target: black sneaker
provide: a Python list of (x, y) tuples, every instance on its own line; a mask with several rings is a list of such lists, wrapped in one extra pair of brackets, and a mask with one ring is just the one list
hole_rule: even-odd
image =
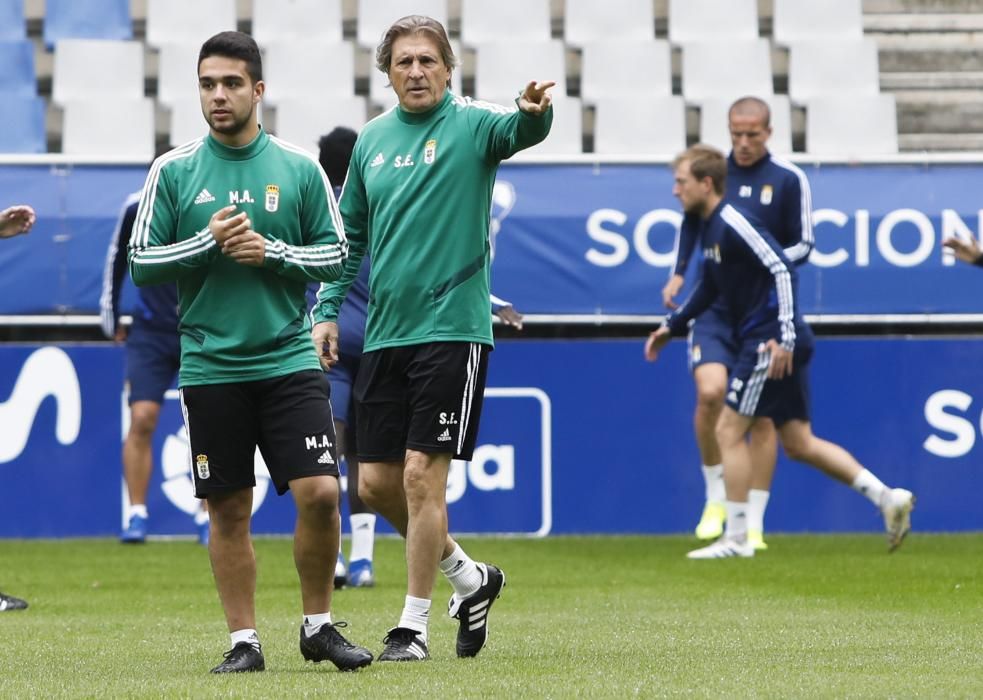
[(28, 603), (24, 600), (0, 592), (0, 611), (19, 610), (25, 609), (28, 607)]
[(225, 660), (215, 668), (211, 669), (211, 673), (232, 673), (265, 671), (265, 661), (261, 649), (248, 642), (240, 642), (224, 655)]
[(456, 643), (457, 657), (475, 657), (485, 644), (487, 637), (487, 617), (491, 607), (505, 585), (505, 576), (503, 571), (491, 564), (477, 563), (476, 565), (482, 573), (483, 582), (476, 592), (461, 601), (456, 594), (452, 595), (448, 605), (448, 615), (459, 620), (459, 626)]
[(419, 661), (429, 658), (428, 649), (426, 643), (415, 630), (402, 627), (397, 627), (390, 630), (384, 640), (385, 647), (378, 660), (381, 662), (386, 661)]
[(315, 634), (309, 637), (305, 635), (304, 625), (300, 629), (300, 650), (305, 660), (312, 661), (316, 663), (326, 660), (331, 660), (341, 671), (352, 671), (368, 665), (373, 661), (373, 655), (365, 648), (352, 644), (343, 637), (337, 628), (347, 626), (346, 621), (332, 624), (323, 624)]

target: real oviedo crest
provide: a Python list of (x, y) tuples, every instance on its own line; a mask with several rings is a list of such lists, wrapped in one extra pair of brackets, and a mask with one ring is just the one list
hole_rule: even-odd
[(275, 212), (278, 210), (279, 200), (279, 187), (274, 184), (266, 185), (265, 196), (265, 209), (269, 212)]

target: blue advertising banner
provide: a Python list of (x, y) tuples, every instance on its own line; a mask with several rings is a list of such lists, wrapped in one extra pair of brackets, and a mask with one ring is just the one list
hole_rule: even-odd
[[(500, 170), (494, 194), (493, 224), (496, 257), (492, 272), (493, 291), (529, 314), (664, 314), (660, 292), (675, 258), (675, 238), (681, 218), (679, 204), (672, 195), (672, 175), (668, 165), (570, 165), (504, 165)], [(967, 165), (896, 165), (801, 165), (812, 184), (816, 247), (807, 266), (800, 268), (800, 309), (808, 314), (980, 313), (983, 275), (963, 265), (955, 266), (940, 241), (952, 235), (980, 237), (983, 213), (975, 187), (983, 168)]]
[[(642, 340), (501, 341), (492, 356), (483, 417), (474, 460), (452, 464), (447, 492), (452, 531), (536, 535), (586, 533), (674, 533), (691, 531), (702, 507), (703, 485), (692, 431), (693, 385), (685, 366), (685, 344), (677, 340), (654, 365), (642, 361)], [(844, 446), (886, 483), (912, 489), (919, 497), (914, 519), (916, 531), (983, 530), (978, 494), (983, 493), (980, 451), (983, 374), (981, 339), (897, 339), (832, 339), (819, 341), (811, 370), (814, 433)], [(123, 501), (119, 452), (125, 427), (122, 351), (113, 346), (1, 346), (0, 355), (0, 537), (114, 536), (121, 526)], [(880, 514), (864, 497), (809, 468), (781, 457), (766, 521), (768, 531), (880, 531)], [(197, 503), (192, 494), (188, 445), (175, 392), (167, 398), (153, 446), (155, 466), (149, 501), (151, 534), (191, 535)], [(261, 459), (257, 458), (253, 530), (262, 533), (290, 533), (294, 520), (292, 498), (274, 496)]]
[[(521, 165), (504, 163), (495, 186), (492, 226), (496, 257), (492, 273), (493, 291), (529, 314), (613, 314), (646, 315), (663, 313), (660, 291), (673, 261), (676, 232), (681, 218), (678, 202), (671, 196), (672, 178), (667, 164), (587, 164)], [(816, 248), (800, 275), (800, 307), (806, 314), (934, 314), (979, 313), (983, 276), (964, 265), (955, 265), (940, 243), (948, 235), (981, 236), (983, 213), (974, 184), (983, 178), (983, 166), (938, 163), (934, 164), (802, 165), (812, 184)], [(6, 201), (31, 203), (40, 214), (35, 232), (0, 245), (0, 314), (97, 313), (106, 249), (125, 195), (142, 187), (146, 169), (138, 166), (5, 166), (0, 166), (0, 188)]]

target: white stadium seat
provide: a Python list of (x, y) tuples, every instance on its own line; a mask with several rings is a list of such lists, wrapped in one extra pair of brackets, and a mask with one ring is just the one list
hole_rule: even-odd
[(807, 41), (849, 39), (859, 39), (863, 36), (862, 0), (774, 0), (773, 15), (773, 37), (776, 45), (787, 45), (801, 41)]
[(144, 48), (141, 42), (131, 41), (73, 39), (58, 41), (55, 50), (52, 83), (52, 100), (59, 105), (70, 101), (107, 98), (138, 99), (144, 97)]
[(440, 22), (448, 32), (448, 0), (358, 0), (357, 29), (357, 42), (374, 50), (381, 40), (384, 32), (397, 20), (407, 15), (421, 15), (428, 16)]
[[(207, 134), (210, 129), (203, 115), (199, 99), (195, 98), (178, 100), (170, 104), (170, 125), (168, 133), (168, 142), (173, 148)], [(257, 116), (260, 124), (263, 124), (263, 106), (261, 102), (257, 107)]]
[(551, 38), (550, 0), (496, 0), (492, 3), (487, 0), (461, 0), (461, 42), (467, 46), (494, 41), (545, 41)]
[(703, 42), (721, 39), (730, 41), (755, 39), (759, 36), (758, 25), (757, 0), (669, 0), (668, 29), (668, 38), (672, 44), (677, 45), (692, 42)]
[(868, 96), (858, 95), (818, 98), (808, 101), (806, 111), (806, 148), (809, 155), (857, 159), (873, 156), (898, 153), (898, 143), (896, 105), (894, 96), (881, 94)]
[(748, 41), (717, 41), (685, 44), (682, 53), (682, 92), (688, 103), (699, 103), (706, 99), (717, 99), (732, 100), (745, 95), (768, 96), (773, 95), (773, 81), (771, 65), (771, 49), (767, 39), (755, 39)]
[(668, 42), (660, 40), (645, 40), (629, 41), (617, 41), (591, 42), (583, 46), (581, 69), (581, 96), (588, 103), (598, 99), (634, 95), (650, 97), (671, 95), (672, 90), (672, 72), (670, 47)]
[(154, 104), (152, 99), (140, 97), (135, 99), (91, 99), (65, 103), (62, 142), (62, 152), (66, 154), (105, 157), (142, 158), (149, 162), (153, 159), (155, 134), (154, 127)]
[(475, 71), (475, 97), (486, 100), (488, 96), (518, 95), (529, 80), (553, 80), (557, 84), (552, 90), (553, 97), (566, 96), (565, 46), (561, 40), (550, 40), (545, 42), (498, 42), (483, 44), (477, 47)]
[(878, 47), (874, 39), (846, 39), (838, 40), (797, 42), (790, 45), (788, 75), (789, 85), (788, 92), (791, 99), (798, 104), (814, 98), (847, 94), (879, 94), (879, 68)]
[(643, 0), (566, 0), (564, 15), (564, 38), (569, 45), (579, 46), (596, 41), (628, 41), (651, 40), (655, 38), (655, 24), (653, 3)]
[(252, 35), (262, 49), (273, 43), (294, 40), (338, 42), (343, 38), (342, 0), (253, 0), (252, 17)]
[(237, 29), (236, 10), (236, 0), (146, 0), (146, 41), (152, 48), (171, 43), (189, 43), (201, 45), (206, 40), (215, 34), (224, 31)]
[(316, 39), (295, 40), (271, 43), (264, 53), (264, 76), (266, 84), (266, 101), (272, 105), (286, 98), (303, 98), (313, 94), (346, 97), (352, 97), (355, 93), (355, 46), (347, 41), (330, 42)]
[(686, 118), (685, 101), (679, 96), (669, 95), (665, 96), (607, 97), (597, 100), (595, 111), (594, 153), (608, 155), (652, 155), (673, 156), (686, 148)]
[(198, 101), (198, 92), (197, 69), (200, 44), (181, 43), (161, 45), (158, 56), (158, 83), (157, 96), (160, 103), (167, 106), (183, 101), (191, 100)]

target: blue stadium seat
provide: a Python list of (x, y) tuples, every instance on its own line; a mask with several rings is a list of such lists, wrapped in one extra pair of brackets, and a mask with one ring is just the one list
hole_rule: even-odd
[(45, 127), (45, 103), (43, 98), (32, 96), (2, 96), (4, 115), (4, 128), (0, 130), (0, 153), (6, 154), (15, 153), (43, 153), (47, 151)]
[[(34, 47), (32, 42), (26, 39), (16, 40), (0, 41), (0, 95), (9, 96), (29, 97), (37, 94), (37, 88), (35, 74)], [(8, 110), (4, 104), (3, 111)]]
[(24, 8), (25, 0), (0, 0), (0, 40), (11, 40), (22, 39), (26, 37), (26, 22)]
[(129, 0), (47, 0), (43, 32), (44, 42), (50, 50), (59, 39), (100, 39), (127, 40), (132, 38), (133, 32)]

